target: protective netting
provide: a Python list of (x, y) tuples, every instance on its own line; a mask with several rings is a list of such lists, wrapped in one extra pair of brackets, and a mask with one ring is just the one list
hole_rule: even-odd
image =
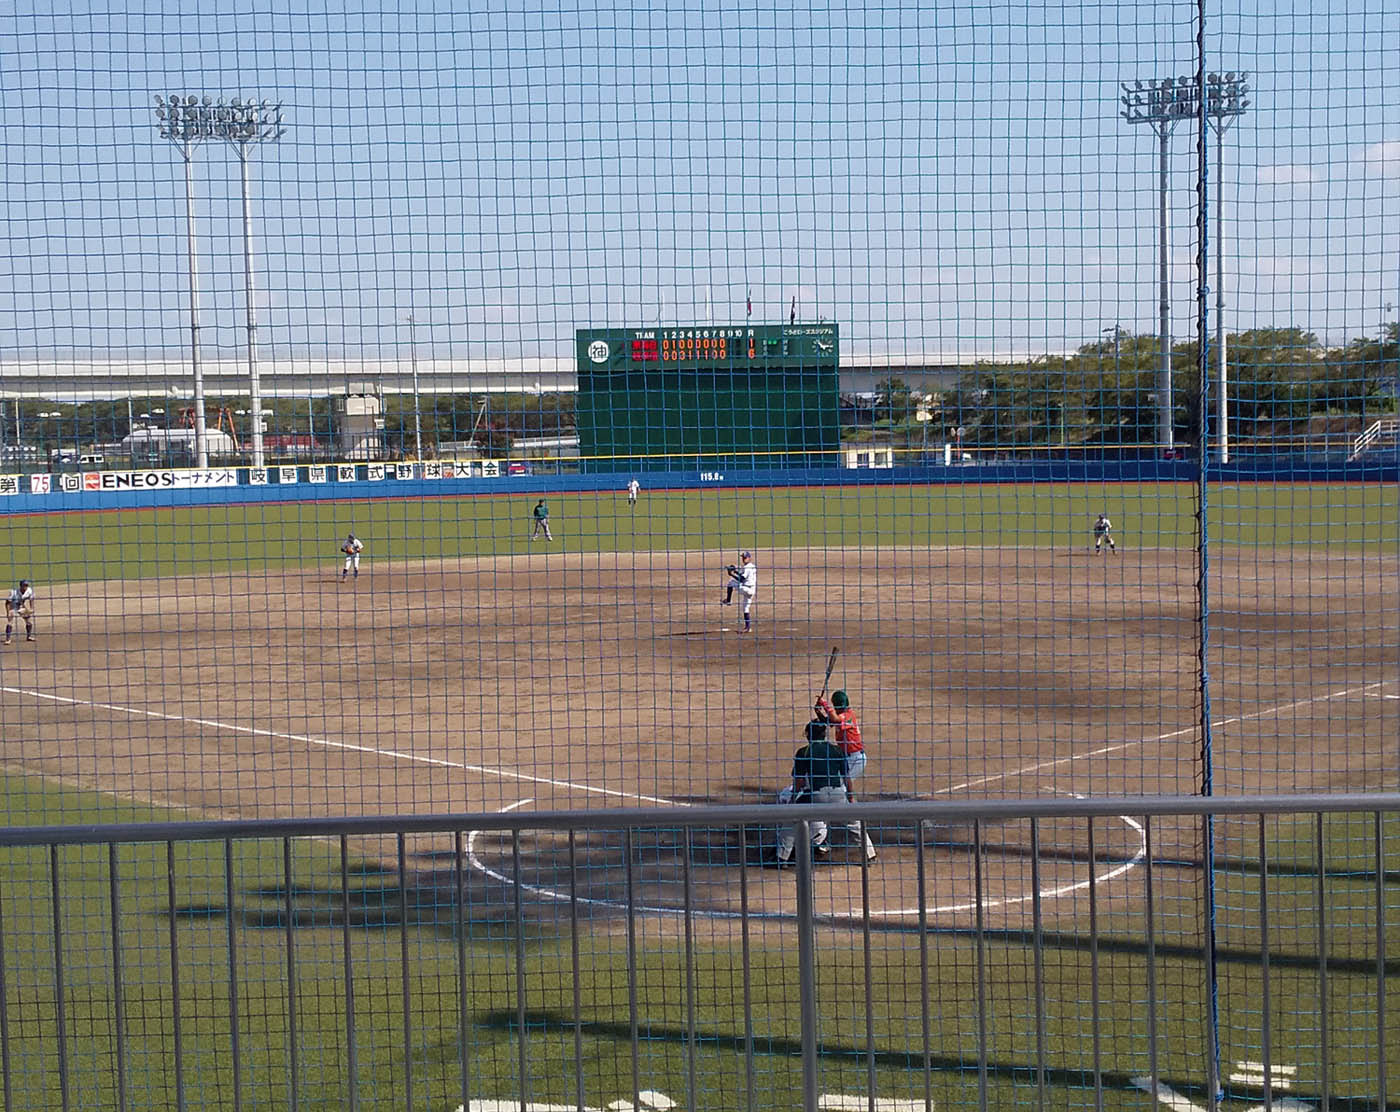
[[(6, 825), (669, 807), (775, 801), (821, 696), (855, 716), (867, 764), (856, 770), (850, 723), (834, 725), (859, 801), (1391, 791), (1400, 741), (1400, 12), (1365, 0), (1305, 12), (1166, 3), (899, 5), (327, 5), (261, 0), (236, 10), (131, 2), (17, 10), (0, 47), (5, 238), (0, 253), (0, 580), (11, 597), (0, 674)], [(1325, 877), (1387, 878), (1380, 830), (1167, 822), (1150, 853), (1140, 824), (1085, 824), (871, 825), (875, 864), (840, 825), (820, 915), (871, 907), (909, 928), (936, 860), (929, 926), (948, 929), (917, 978), (899, 942), (860, 965), (846, 948), (829, 984), (843, 1046), (883, 1041), (879, 1068), (898, 1076), (930, 974), (949, 993), (923, 1021), (944, 1070), (968, 1071), (994, 1047), (1007, 1101), (1086, 1100), (1082, 1033), (1040, 1029), (1081, 1002), (1085, 889), (1067, 879), (1100, 863), (1126, 961), (1113, 1009), (1161, 1011), (1177, 1071), (1247, 1060), (1264, 1023), (1256, 970), (1218, 963), (1215, 943), (1253, 945), (1269, 846), (1305, 900), (1371, 924)], [(546, 934), (569, 929), (555, 870), (583, 892), (588, 992), (617, 992), (619, 907), (653, 947), (656, 1001), (698, 974), (774, 1039), (792, 1019), (782, 935), (763, 938), (738, 990), (731, 915), (791, 924), (785, 873), (755, 873), (753, 906), (735, 909), (737, 868), (773, 862), (779, 826), (564, 837), (491, 835), (464, 848), (467, 875), (491, 888), (473, 945), (516, 944), (508, 906), (521, 898)], [(89, 863), (16, 857), (0, 905), (41, 932), (32, 948), (4, 938), (10, 985), (63, 983), (46, 939), (66, 899), (76, 938), (108, 930), (115, 890)], [(127, 879), (189, 931), (206, 909), (293, 892), (303, 870), (338, 900), (337, 860), (197, 853), (183, 874), (194, 894), (166, 892), (158, 854)], [(407, 852), (425, 893), (414, 942), (430, 980), (456, 968), (432, 925), (464, 907), (452, 840), (423, 836)], [(990, 981), (969, 976), (968, 920), (980, 892), (999, 940)], [(499, 1049), (519, 1022), (506, 987), (498, 1008), (473, 1000), (471, 1039)], [(234, 976), (274, 996), (298, 981), (274, 946)], [(354, 851), (405, 905), (399, 848), (369, 840)], [(50, 1046), (52, 1005), (5, 1001), (34, 1047)], [(683, 949), (670, 911), (693, 898), (702, 911), (703, 955)], [(163, 935), (131, 942), (153, 984), (169, 965)], [(756, 1082), (719, 1049), (728, 1108)], [(1330, 1045), (1304, 1032), (1289, 1041), (1305, 1078)], [(1307, 935), (1292, 955), (1317, 977), (1327, 941)], [(611, 1017), (594, 1036), (638, 1039), (636, 1016)], [(1271, 997), (1285, 1028), (1299, 964)], [(669, 1016), (669, 1037), (697, 1036), (707, 1017)], [(1055, 1077), (1017, 1075), (1036, 1056), (1062, 1059)], [(512, 1095), (506, 1052), (483, 1090)], [(1024, 934), (1040, 903), (1058, 944)], [(1333, 938), (1364, 966), (1376, 938)], [(551, 1076), (537, 1099), (572, 1099), (572, 1081)], [(214, 957), (192, 963), (204, 991), (223, 973)], [(972, 1008), (993, 1026), (981, 1038), (957, 1025)], [(1156, 903), (1137, 880), (1150, 860), (1159, 871)], [(65, 897), (18, 894), (37, 874)], [(320, 926), (305, 907), (275, 920)]]

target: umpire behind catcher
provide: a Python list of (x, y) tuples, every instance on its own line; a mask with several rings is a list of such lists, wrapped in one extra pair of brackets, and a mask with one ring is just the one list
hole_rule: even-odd
[[(795, 751), (792, 772), (792, 803), (846, 803), (850, 787), (847, 771), (847, 759), (841, 749), (826, 740), (827, 724), (814, 719), (807, 724), (805, 733), (808, 743)], [(783, 832), (777, 846), (775, 864), (780, 867), (790, 865), (799, 826), (795, 824)], [(810, 823), (813, 851), (817, 857), (826, 857), (830, 851), (827, 845), (827, 825), (823, 820)]]

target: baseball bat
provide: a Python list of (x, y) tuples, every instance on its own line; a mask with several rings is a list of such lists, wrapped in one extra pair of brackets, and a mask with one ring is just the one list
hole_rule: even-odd
[(823, 682), (819, 698), (825, 696), (838, 653), (838, 647), (833, 645), (827, 664)]

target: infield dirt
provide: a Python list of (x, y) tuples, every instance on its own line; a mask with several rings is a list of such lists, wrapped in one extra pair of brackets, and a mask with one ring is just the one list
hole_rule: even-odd
[[(39, 642), (5, 649), (3, 722), (6, 769), (213, 818), (478, 812), (770, 801), (785, 781), (832, 644), (842, 648), (832, 685), (851, 693), (871, 755), (859, 790), (862, 799), (1191, 793), (1200, 789), (1203, 730), (1197, 655), (1197, 572), (1191, 551), (1130, 549), (1112, 555), (1038, 548), (822, 549), (756, 553), (760, 578), (752, 635), (738, 634), (738, 606), (720, 606), (727, 551), (568, 555), (542, 549), (520, 557), (392, 564), (367, 562), (358, 580), (340, 583), (337, 569), (69, 584), (41, 599)], [(1365, 552), (1274, 553), (1249, 549), (1213, 553), (1209, 588), (1215, 792), (1393, 787), (1392, 745), (1400, 717), (1394, 637), (1400, 588), (1395, 557)], [(678, 899), (681, 857), (702, 866), (701, 898), (718, 909), (734, 902), (734, 867), (772, 850), (773, 829), (649, 837), (629, 847), (653, 901)], [(971, 829), (925, 828), (939, 860), (939, 907), (960, 905), (971, 882)], [(886, 908), (912, 905), (915, 830), (875, 830)], [(1029, 882), (1020, 874), (1026, 830), (980, 831), (1002, 862), (995, 884), (1010, 899)], [(1049, 828), (1037, 834), (1067, 876), (1085, 876), (1081, 849)], [(838, 908), (841, 888), (861, 883), (857, 854), (839, 849), (824, 870)], [(1139, 836), (1122, 822), (1103, 834), (1105, 856), (1131, 854)], [(474, 837), (475, 868), (499, 874), (503, 842)], [(596, 836), (584, 847), (588, 861), (617, 863), (621, 841)], [(616, 895), (616, 869), (587, 870), (605, 903)], [(530, 868), (542, 874), (561, 846), (537, 840)], [(753, 882), (781, 904), (784, 873), (762, 873)], [(1163, 852), (1190, 856), (1194, 834), (1165, 837)]]

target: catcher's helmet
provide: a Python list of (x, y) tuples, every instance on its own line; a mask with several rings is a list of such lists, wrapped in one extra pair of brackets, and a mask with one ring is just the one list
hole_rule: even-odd
[(849, 708), (850, 704), (849, 696), (842, 690), (833, 691), (831, 702), (833, 707), (837, 710), (845, 710)]
[(827, 733), (827, 726), (825, 722), (817, 719), (813, 719), (806, 724), (805, 731), (805, 736), (808, 741), (825, 740)]

